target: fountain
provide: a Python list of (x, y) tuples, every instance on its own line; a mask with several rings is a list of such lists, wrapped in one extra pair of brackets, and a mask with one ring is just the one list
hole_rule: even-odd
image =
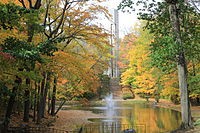
[[(88, 119), (93, 122), (84, 127), (84, 131), (89, 131), (83, 133), (133, 133), (138, 132), (136, 133), (153, 132), (165, 132), (176, 129), (180, 124), (181, 122), (181, 114), (178, 112), (173, 110), (162, 108), (153, 108), (148, 104), (144, 102), (136, 102), (118, 101), (114, 99), (113, 98), (113, 94), (109, 94), (103, 99), (104, 105), (103, 107), (102, 104), (91, 107), (91, 111), (100, 111), (98, 112), (104, 115), (104, 117), (100, 118), (94, 118)], [(167, 116), (169, 117), (163, 117), (162, 118), (163, 114)], [(153, 118), (151, 117), (154, 116)], [(149, 118), (148, 120), (146, 119)]]
[(113, 117), (115, 117), (115, 111), (113, 98), (113, 94), (111, 92), (109, 95), (105, 97), (106, 106), (105, 107), (106, 118), (110, 120), (107, 121), (113, 121)]
[(114, 107), (113, 94), (111, 92), (109, 95), (105, 97), (106, 105), (107, 108), (109, 109), (113, 109)]

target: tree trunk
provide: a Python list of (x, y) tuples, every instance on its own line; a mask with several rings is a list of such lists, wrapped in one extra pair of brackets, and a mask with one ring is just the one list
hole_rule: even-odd
[(58, 76), (54, 75), (54, 83), (52, 96), (51, 105), (51, 115), (54, 116), (55, 114), (55, 110), (56, 96), (57, 82), (57, 77)]
[(40, 105), (41, 107), (40, 101), (40, 97), (41, 97), (40, 93), (41, 91), (40, 82), (38, 82), (37, 89), (38, 89), (37, 92), (38, 97), (37, 98), (37, 124), (39, 124), (41, 119), (41, 116), (40, 113), (41, 115), (40, 110)]
[(181, 127), (186, 129), (191, 127), (191, 114), (190, 109), (189, 98), (187, 82), (187, 69), (185, 57), (183, 48), (183, 44), (181, 41), (180, 26), (178, 14), (178, 10), (176, 4), (178, 3), (169, 3), (169, 11), (171, 22), (172, 27), (174, 36), (176, 43), (177, 44), (179, 49), (177, 57), (178, 59), (177, 64), (178, 72), (179, 86), (181, 97), (181, 107), (182, 121), (182, 125)]
[(51, 73), (49, 72), (47, 72), (46, 78), (46, 82), (44, 90), (44, 93), (42, 101), (42, 117), (44, 117), (45, 113), (46, 106), (46, 102), (48, 91), (50, 87), (50, 81)]
[(25, 98), (24, 103), (24, 116), (23, 120), (24, 122), (28, 122), (29, 120), (29, 114), (30, 100), (30, 89), (29, 91), (30, 87), (30, 79), (28, 78), (27, 77), (26, 82), (27, 88), (25, 89), (24, 98)]
[(37, 101), (37, 82), (35, 80), (35, 87), (34, 85), (35, 88), (34, 97), (33, 110), (33, 120), (35, 123), (36, 117), (36, 107), (37, 103), (36, 105)]
[(3, 133), (7, 133), (8, 127), (10, 121), (13, 108), (14, 103), (15, 105), (15, 100), (17, 93), (17, 91), (19, 87), (22, 82), (22, 79), (20, 77), (16, 76), (15, 84), (12, 90), (12, 94), (10, 96), (7, 107), (4, 121), (3, 125), (3, 129), (0, 131)]
[(48, 108), (48, 112), (47, 110), (48, 114), (50, 114), (51, 108), (51, 91), (49, 89), (48, 94), (48, 104), (47, 102)]
[(55, 112), (54, 115), (56, 115), (65, 103), (66, 101), (65, 99), (63, 102), (62, 100), (58, 108)]
[(44, 89), (45, 85), (46, 78), (46, 74), (47, 73), (43, 72), (43, 79), (41, 83), (40, 92), (39, 97), (40, 95), (38, 103), (38, 116), (37, 114), (38, 118), (37, 122), (41, 122), (40, 121), (43, 116), (43, 110), (44, 104), (43, 106), (44, 102), (43, 100), (44, 98), (44, 91), (45, 87)]

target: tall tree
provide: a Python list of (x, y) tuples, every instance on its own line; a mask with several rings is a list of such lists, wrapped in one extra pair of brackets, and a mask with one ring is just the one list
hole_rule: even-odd
[(178, 1), (168, 1), (166, 0), (166, 1), (169, 5), (169, 11), (173, 34), (175, 41), (176, 45), (178, 45), (177, 63), (178, 73), (179, 85), (181, 97), (181, 102), (182, 124), (183, 128), (188, 128), (192, 126), (191, 119), (191, 113), (190, 109), (189, 96), (187, 80), (187, 67), (185, 58), (184, 47), (181, 37), (180, 24), (180, 19), (177, 6), (180, 4)]
[[(191, 118), (190, 113), (188, 89), (187, 78), (187, 69), (188, 65), (185, 59), (191, 57), (196, 59), (197, 53), (198, 50), (194, 49), (196, 55), (188, 51), (190, 46), (195, 46), (195, 48), (199, 49), (198, 43), (193, 43), (199, 41), (197, 35), (199, 35), (198, 30), (198, 25), (193, 23), (198, 23), (200, 22), (196, 19), (200, 14), (192, 7), (190, 3), (186, 3), (182, 0), (178, 1), (179, 0), (167, 0), (164, 2), (149, 1), (149, 4), (142, 0), (140, 0), (135, 3), (139, 4), (143, 4), (143, 10), (147, 12), (140, 12), (140, 18), (148, 21), (146, 28), (150, 29), (150, 32), (154, 34), (155, 38), (151, 45), (152, 46), (151, 50), (152, 64), (160, 69), (165, 72), (171, 73), (174, 71), (178, 71), (179, 85), (181, 95), (182, 119), (182, 128), (189, 128), (191, 125)], [(133, 7), (134, 2), (130, 0), (123, 0), (119, 7), (123, 9), (126, 7)], [(177, 63), (178, 70), (174, 69)], [(187, 42), (190, 41), (190, 43)]]

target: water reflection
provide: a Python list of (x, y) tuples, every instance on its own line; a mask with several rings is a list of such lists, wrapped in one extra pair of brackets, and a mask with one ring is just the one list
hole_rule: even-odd
[[(95, 126), (95, 131), (92, 130), (92, 133), (121, 133), (122, 130), (134, 128), (137, 132), (138, 133), (159, 133), (171, 131), (178, 128), (180, 126), (181, 120), (181, 114), (178, 112), (170, 109), (162, 108), (157, 107), (149, 105), (143, 102), (141, 103), (129, 102), (127, 105), (127, 102), (121, 102), (117, 101), (119, 102), (115, 102), (114, 106), (110, 108), (109, 106), (109, 109), (106, 105), (104, 106), (100, 106), (90, 107), (86, 109), (98, 113), (103, 113), (105, 117), (105, 118), (88, 119), (93, 122), (94, 122)], [(108, 128), (107, 132), (104, 129)], [(90, 128), (91, 124), (90, 126), (87, 126)]]
[[(125, 124), (138, 125), (144, 125), (146, 129), (146, 132), (151, 133), (157, 133), (170, 131), (175, 129), (178, 128), (181, 122), (181, 116), (179, 112), (173, 110), (162, 108), (156, 107), (152, 107), (149, 105), (142, 103), (144, 104), (135, 104), (131, 105), (133, 109), (129, 110), (120, 110), (120, 113), (123, 117), (121, 122)], [(124, 106), (122, 103), (120, 106)], [(137, 126), (136, 127), (137, 129)]]

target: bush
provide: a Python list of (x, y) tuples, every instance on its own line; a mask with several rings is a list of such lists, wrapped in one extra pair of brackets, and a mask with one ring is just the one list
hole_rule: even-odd
[(200, 106), (200, 98), (198, 97), (196, 98), (190, 98), (191, 105), (194, 106)]
[(89, 100), (93, 99), (96, 95), (94, 92), (86, 92), (83, 94), (83, 98), (85, 98)]
[(110, 77), (108, 75), (100, 74), (99, 77), (101, 86), (100, 84), (100, 86), (97, 90), (97, 92), (99, 99), (103, 99), (110, 91)]
[(199, 119), (194, 122), (194, 126), (199, 126), (200, 124), (200, 119)]
[(174, 104), (180, 104), (180, 97), (177, 95), (172, 95), (171, 94), (170, 99)]
[(146, 101), (149, 101), (149, 97), (150, 98), (153, 96), (151, 94), (145, 93), (138, 93), (139, 97), (142, 98), (146, 99)]
[(135, 97), (136, 96), (131, 93), (124, 93), (123, 96), (124, 101), (125, 100), (130, 99), (134, 99)]

